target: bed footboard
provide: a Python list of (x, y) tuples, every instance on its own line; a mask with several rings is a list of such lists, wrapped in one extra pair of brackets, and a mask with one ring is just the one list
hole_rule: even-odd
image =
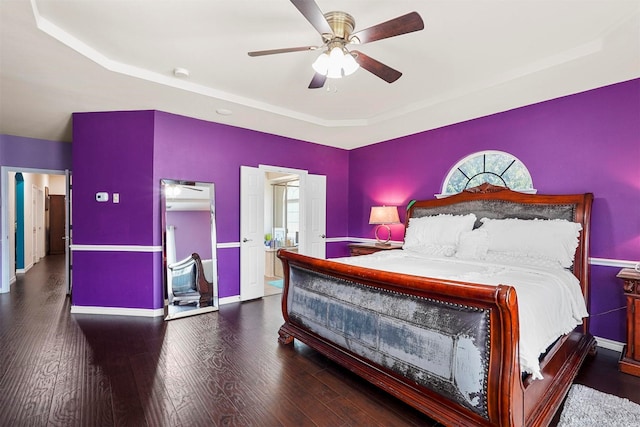
[[(520, 425), (514, 420), (522, 419), (522, 408), (503, 408), (506, 404), (499, 396), (513, 391), (520, 380), (512, 340), (518, 338), (516, 297), (512, 287), (441, 283), (431, 279), (379, 272), (372, 275), (369, 270), (281, 251), (278, 255), (284, 263), (285, 281), (282, 306), (285, 323), (280, 329), (280, 343), (287, 344), (296, 338), (378, 386), (445, 424), (470, 425)], [(451, 295), (452, 286), (457, 287), (459, 294)]]

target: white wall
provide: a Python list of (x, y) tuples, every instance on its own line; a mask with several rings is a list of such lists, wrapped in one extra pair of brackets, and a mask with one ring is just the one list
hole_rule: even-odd
[(47, 179), (48, 177), (49, 194), (54, 195), (65, 195), (66, 191), (66, 180), (64, 175), (46, 175)]

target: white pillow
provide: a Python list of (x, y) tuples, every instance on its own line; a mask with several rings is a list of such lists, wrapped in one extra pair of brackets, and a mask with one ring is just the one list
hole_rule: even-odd
[(476, 229), (471, 231), (465, 231), (460, 234), (456, 253), (456, 257), (463, 259), (481, 260), (485, 259), (488, 251), (488, 233), (484, 230)]
[(540, 258), (545, 260), (554, 261), (564, 268), (571, 268), (578, 243), (579, 233), (582, 228), (581, 224), (564, 220), (546, 220), (496, 219), (481, 218), (482, 225), (480, 229), (488, 233), (488, 250), (495, 253), (516, 257)]
[(517, 265), (524, 266), (529, 268), (534, 267), (539, 267), (547, 269), (561, 269), (563, 268), (558, 261), (546, 258), (535, 257), (527, 256), (523, 254), (513, 254), (504, 252), (488, 251), (485, 255), (484, 260), (490, 262), (504, 264), (511, 266)]
[(427, 254), (451, 256), (454, 255), (459, 239), (460, 234), (465, 231), (472, 231), (476, 218), (475, 214), (461, 215), (441, 214), (436, 216), (428, 216), (416, 218), (410, 218), (406, 232), (403, 249), (416, 251)]

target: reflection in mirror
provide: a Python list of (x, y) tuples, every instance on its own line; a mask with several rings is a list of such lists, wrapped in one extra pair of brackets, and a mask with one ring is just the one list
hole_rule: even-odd
[(161, 183), (161, 191), (165, 289), (165, 321), (182, 317), (214, 311), (218, 310), (218, 302), (215, 207), (214, 183), (197, 182), (163, 179)]

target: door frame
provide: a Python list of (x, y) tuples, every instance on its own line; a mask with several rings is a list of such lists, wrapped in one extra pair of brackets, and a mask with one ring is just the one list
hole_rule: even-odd
[(8, 180), (9, 172), (21, 172), (33, 174), (50, 175), (65, 175), (65, 170), (45, 169), (30, 168), (26, 167), (0, 166), (0, 244), (1, 264), (2, 268), (0, 273), (0, 293), (7, 293), (10, 291), (9, 262), (9, 251), (16, 250), (9, 247), (9, 239), (8, 210), (9, 206), (8, 195)]

